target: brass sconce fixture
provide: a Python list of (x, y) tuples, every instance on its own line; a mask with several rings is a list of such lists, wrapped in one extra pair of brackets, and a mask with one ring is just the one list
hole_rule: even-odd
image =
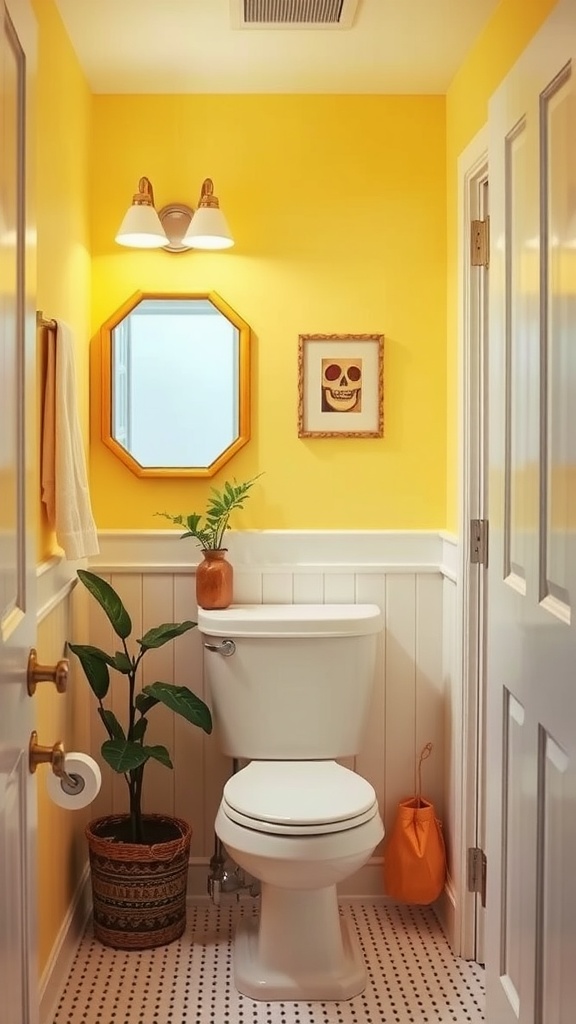
[(182, 252), (191, 249), (217, 250), (231, 247), (234, 243), (230, 230), (214, 193), (213, 182), (209, 177), (203, 181), (197, 210), (183, 204), (170, 204), (156, 211), (152, 184), (147, 177), (141, 177), (138, 184), (138, 192), (134, 194), (131, 206), (127, 210), (115, 239), (118, 244), (136, 248), (162, 248), (171, 252)]

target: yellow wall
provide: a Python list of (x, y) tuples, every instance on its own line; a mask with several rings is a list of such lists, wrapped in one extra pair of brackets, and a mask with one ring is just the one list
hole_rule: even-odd
[[(37, 101), (37, 145), (38, 305), (49, 318), (61, 318), (70, 324), (79, 343), (77, 355), (80, 407), (87, 428), (88, 371), (86, 345), (89, 332), (90, 262), (88, 203), (88, 182), (90, 127), (90, 94), (52, 0), (33, 0), (39, 31)], [(48, 801), (39, 770), (38, 813), (39, 967), (43, 970), (74, 896), (86, 855), (79, 817), (65, 813)], [(42, 684), (35, 699), (36, 726), (41, 744), (62, 739), (68, 749), (87, 749), (87, 739), (80, 725), (86, 713), (80, 698), (76, 703), (73, 693), (59, 697), (53, 687)], [(39, 627), (37, 644), (40, 660), (47, 664), (61, 657), (69, 630), (66, 610), (62, 604)], [(46, 523), (39, 502), (39, 560), (46, 558), (55, 548), (53, 536)], [(45, 350), (45, 335), (38, 334), (39, 397)]]
[[(89, 336), (90, 266), (89, 221), (90, 92), (52, 0), (33, 0), (39, 28), (37, 115), (37, 223), (38, 230), (37, 304), (47, 318), (60, 318), (70, 325), (77, 340), (77, 364), (79, 387), (79, 405), (84, 427), (88, 438), (88, 365), (86, 340)], [(56, 550), (54, 537), (45, 520), (43, 506), (39, 506), (39, 557), (44, 557)], [(45, 332), (40, 332), (38, 342), (40, 371), (44, 365)], [(39, 388), (41, 392), (43, 374), (39, 372)]]
[(457, 220), (457, 166), (458, 156), (487, 121), (489, 98), (555, 5), (557, 0), (502, 0), (494, 14), (476, 41), (452, 82), (446, 97), (447, 208), (447, 300), (448, 322), (447, 377), (447, 529), (457, 530), (458, 508), (458, 431), (457, 408), (459, 382), (457, 320), (458, 313)]
[[(241, 528), (441, 528), (445, 521), (445, 146), (443, 97), (323, 96), (98, 96), (94, 97), (93, 164), (93, 332), (136, 290), (217, 291), (253, 327), (252, 387), (253, 431), (252, 441), (212, 480), (139, 480), (100, 442), (98, 338), (92, 344), (91, 482), (95, 515), (99, 528), (171, 528), (153, 515), (158, 510), (201, 510), (208, 487), (231, 476), (243, 479), (265, 471), (247, 507), (234, 522)], [(385, 333), (385, 437), (381, 439), (297, 439), (297, 350), (299, 333)], [(153, 182), (157, 207), (176, 201), (195, 203), (202, 179), (210, 174), (238, 243), (226, 253), (140, 252), (116, 247), (113, 238), (140, 176), (146, 174)]]

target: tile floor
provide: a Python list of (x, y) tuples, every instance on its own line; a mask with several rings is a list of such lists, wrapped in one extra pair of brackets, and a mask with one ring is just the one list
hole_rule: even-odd
[(367, 963), (369, 979), (364, 994), (344, 1002), (256, 1002), (236, 993), (232, 975), (231, 937), (238, 915), (256, 913), (258, 904), (245, 900), (213, 906), (205, 902), (189, 908), (187, 930), (180, 941), (145, 953), (110, 950), (93, 939), (90, 925), (81, 943), (51, 1024), (449, 1024), (479, 1024), (484, 1021), (484, 995), (483, 968), (453, 957), (432, 909), (394, 906), (381, 901), (343, 901), (341, 911), (355, 926)]

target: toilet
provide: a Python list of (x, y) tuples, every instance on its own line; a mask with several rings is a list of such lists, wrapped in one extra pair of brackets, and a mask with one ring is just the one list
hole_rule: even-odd
[(374, 682), (377, 639), (383, 624), (377, 605), (243, 605), (215, 611), (198, 609), (198, 627), (203, 636), (205, 673), (209, 684), (216, 735), (224, 754), (247, 763), (226, 782), (214, 827), (232, 860), (261, 883), (260, 917), (244, 917), (233, 939), (235, 985), (242, 994), (258, 1000), (346, 1000), (360, 993), (366, 985), (366, 971), (358, 942), (339, 913), (336, 885), (364, 865), (385, 833), (374, 790), (367, 781), (335, 760), (356, 755), (360, 750)]

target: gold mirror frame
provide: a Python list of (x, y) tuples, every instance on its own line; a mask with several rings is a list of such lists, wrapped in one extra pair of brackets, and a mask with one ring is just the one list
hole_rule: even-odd
[[(103, 323), (100, 329), (101, 353), (101, 434), (103, 442), (123, 464), (127, 466), (136, 476), (146, 478), (212, 477), (250, 440), (250, 341), (251, 331), (249, 326), (216, 292), (190, 293), (182, 292), (174, 293), (136, 292)], [(160, 300), (208, 300), (238, 331), (238, 435), (228, 447), (207, 467), (185, 467), (143, 466), (112, 435), (113, 395), (112, 367), (113, 345), (113, 330), (145, 299)]]

